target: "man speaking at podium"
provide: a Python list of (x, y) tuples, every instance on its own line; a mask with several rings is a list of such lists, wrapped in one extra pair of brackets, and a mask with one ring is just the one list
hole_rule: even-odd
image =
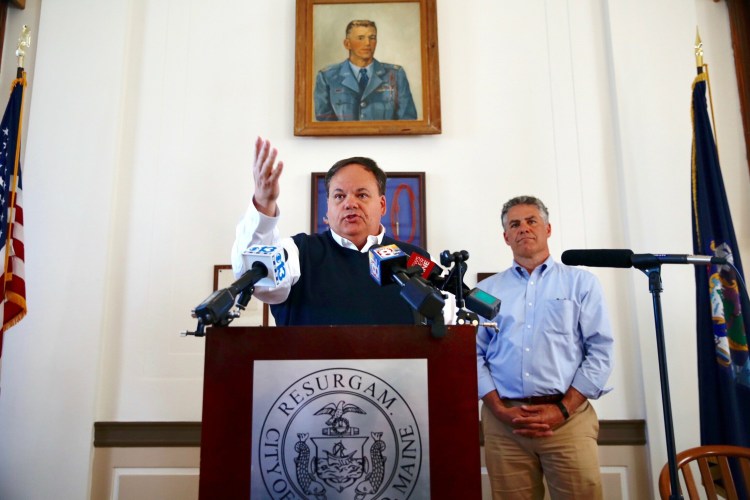
[(321, 234), (298, 234), (290, 238), (280, 238), (276, 227), (280, 212), (277, 202), (280, 193), (279, 180), (284, 167), (283, 162), (276, 162), (277, 151), (268, 140), (256, 139), (253, 170), (255, 193), (243, 218), (238, 224), (232, 252), (233, 273), (238, 277), (247, 270), (242, 257), (243, 252), (253, 245), (281, 245), (287, 252), (287, 278), (276, 288), (256, 287), (254, 296), (270, 305), (277, 325), (414, 324), (414, 313), (401, 296), (397, 285), (379, 286), (369, 275), (368, 250), (373, 246), (395, 244), (406, 253), (428, 254), (420, 248), (387, 237), (380, 221), (386, 210), (385, 185), (387, 176), (372, 159), (361, 157), (348, 158), (335, 163), (326, 174), (325, 181), (328, 207), (326, 216), (330, 229)]
[(478, 287), (502, 300), (502, 306), (497, 317), (498, 332), (480, 326), (477, 337), (477, 354), (479, 397), (483, 399), (482, 418), (485, 442), (485, 455), (494, 499), (542, 499), (544, 495), (542, 476), (546, 477), (552, 499), (602, 499), (597, 442), (599, 423), (595, 412), (587, 399), (596, 399), (610, 390), (605, 385), (611, 371), (612, 333), (600, 286), (596, 278), (589, 272), (555, 262), (550, 255), (548, 241), (551, 231), (547, 207), (538, 199), (527, 195), (510, 199), (503, 207), (501, 217), (504, 239), (512, 251), (514, 260), (510, 268), (479, 283)]

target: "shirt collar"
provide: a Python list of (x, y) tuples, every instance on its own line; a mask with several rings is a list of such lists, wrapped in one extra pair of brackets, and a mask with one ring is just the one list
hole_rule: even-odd
[(372, 69), (373, 63), (371, 62), (370, 64), (363, 68), (354, 64), (350, 61), (348, 61), (351, 69), (357, 79), (359, 79), (360, 69), (365, 69), (369, 78), (373, 77), (372, 76)]
[[(543, 275), (550, 267), (554, 265), (554, 258), (550, 255), (544, 262), (534, 269), (533, 273), (538, 273), (539, 276)], [(525, 278), (529, 278), (530, 276), (528, 272), (524, 267), (519, 264), (514, 260), (512, 266), (518, 276)]]
[(381, 223), (379, 234), (375, 235), (369, 235), (365, 244), (361, 250), (351, 241), (339, 235), (331, 229), (330, 231), (333, 238), (339, 245), (345, 248), (351, 249), (365, 253), (373, 246), (381, 244), (385, 234), (385, 228)]

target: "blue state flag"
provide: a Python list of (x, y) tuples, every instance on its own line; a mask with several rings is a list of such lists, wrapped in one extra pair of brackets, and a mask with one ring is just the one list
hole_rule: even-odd
[[(748, 356), (748, 333), (750, 329), (750, 309), (735, 270), (727, 264), (695, 267), (697, 323), (697, 340), (701, 445), (724, 444), (750, 447), (750, 362)], [(697, 254), (721, 256), (733, 263), (739, 273), (743, 273), (741, 260), (730, 213), (706, 101), (707, 74), (701, 72), (694, 81), (692, 110), (693, 126), (692, 171), (693, 251)]]

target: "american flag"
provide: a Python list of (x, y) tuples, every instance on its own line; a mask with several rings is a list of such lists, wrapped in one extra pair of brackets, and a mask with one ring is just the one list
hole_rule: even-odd
[(11, 327), (20, 321), (26, 314), (26, 298), (24, 270), (23, 218), (22, 199), (22, 180), (20, 160), (21, 125), (24, 91), (26, 84), (26, 76), (24, 72), (21, 77), (14, 80), (11, 89), (11, 95), (0, 125), (0, 253), (4, 258), (4, 265), (0, 312), (2, 319), (0, 330), (0, 356), (2, 352), (3, 334)]

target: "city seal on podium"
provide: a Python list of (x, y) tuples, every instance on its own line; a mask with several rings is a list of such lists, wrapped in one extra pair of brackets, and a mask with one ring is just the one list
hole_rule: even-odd
[(348, 368), (330, 368), (312, 372), (297, 380), (283, 391), (266, 411), (253, 462), (259, 468), (268, 498), (275, 499), (341, 500), (400, 499), (423, 497), (426, 481), (419, 475), (429, 473), (423, 470), (423, 443), (418, 421), (409, 405), (395, 388), (378, 376), (363, 370)]

